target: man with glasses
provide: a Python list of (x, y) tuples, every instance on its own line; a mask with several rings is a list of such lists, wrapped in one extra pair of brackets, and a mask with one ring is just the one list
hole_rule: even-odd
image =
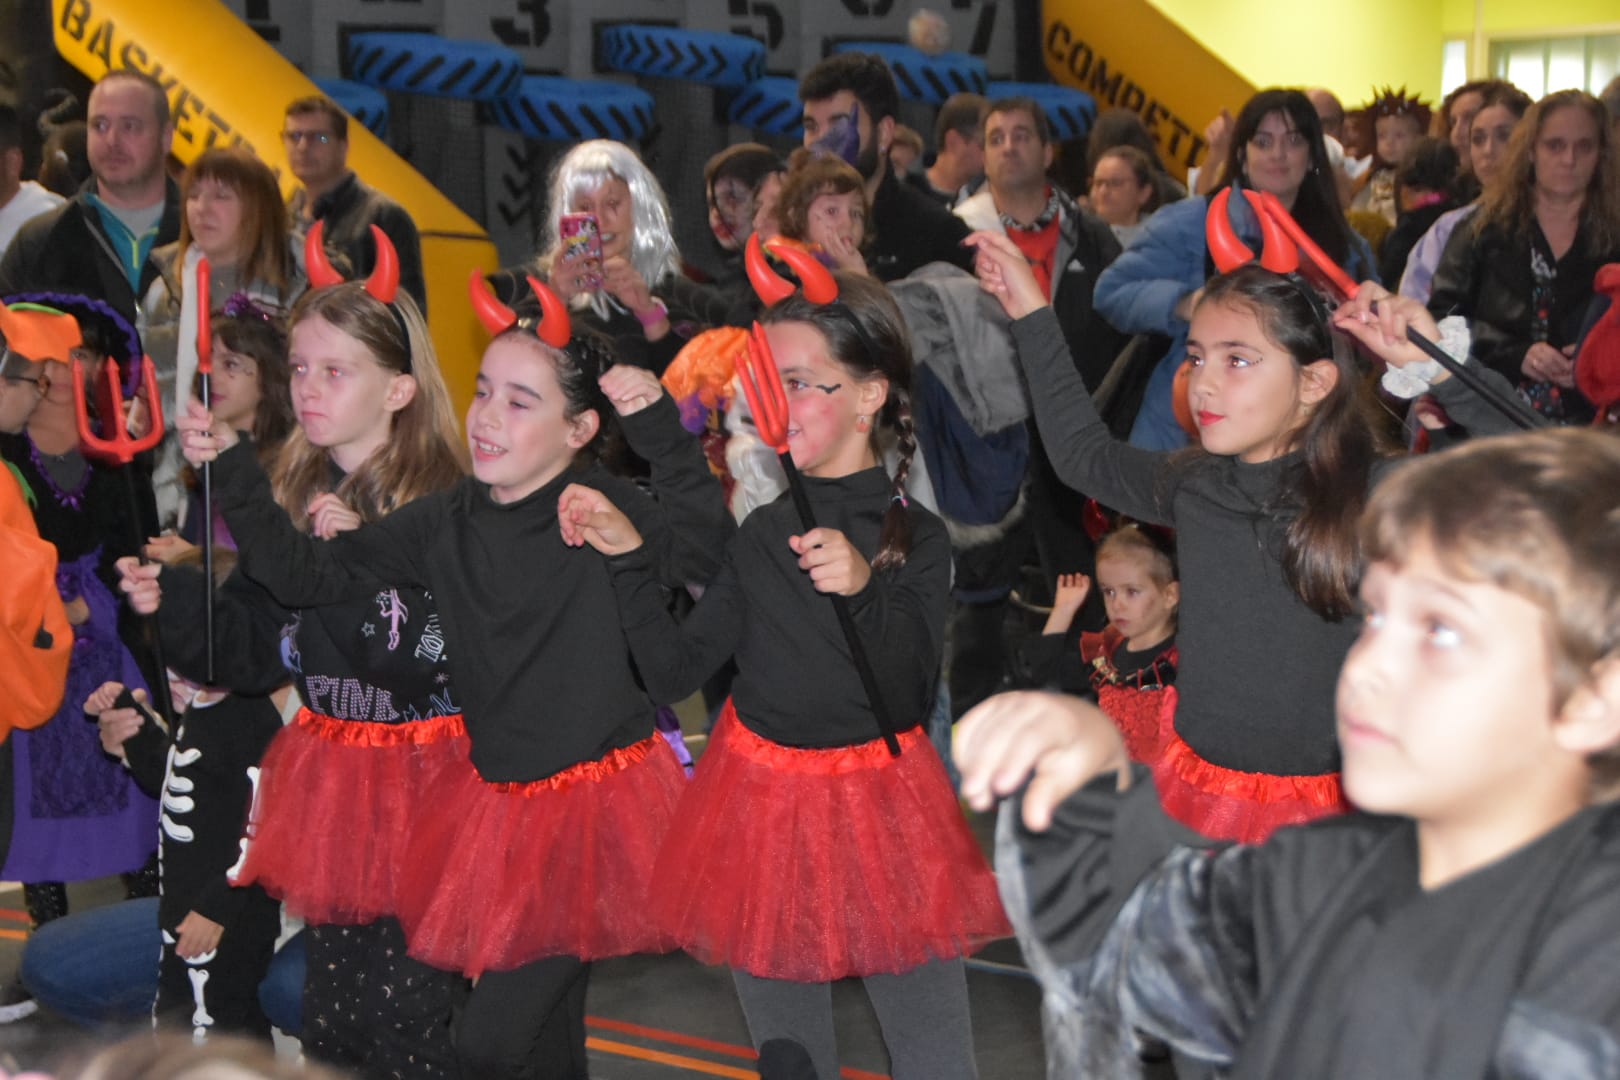
[(348, 166), (348, 116), (334, 101), (324, 96), (316, 95), (295, 100), (287, 107), (283, 135), (290, 170), (302, 185), (289, 204), (297, 250), (301, 257), (303, 235), (315, 220), (324, 222), (324, 243), (329, 250), (342, 254), (348, 260), (350, 277), (368, 276), (376, 261), (375, 244), (369, 229), (373, 223), (380, 227), (395, 247), (400, 263), (400, 284), (426, 313), (426, 298), (419, 234), (411, 217), (399, 204), (361, 181)]
[(165, 92), (156, 79), (128, 68), (111, 71), (96, 85), (89, 96), (87, 151), (93, 177), (77, 195), (61, 207), (24, 223), (0, 263), (0, 292), (51, 291), (89, 296), (107, 302), (132, 324), (136, 322), (138, 298), (144, 295), (160, 271), (149, 259), (152, 250), (178, 240), (181, 211), (178, 187), (167, 177), (164, 166), (174, 133)]

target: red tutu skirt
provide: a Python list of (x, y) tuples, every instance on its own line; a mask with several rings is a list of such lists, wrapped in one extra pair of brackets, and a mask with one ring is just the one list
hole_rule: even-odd
[(466, 757), (468, 741), (460, 714), (390, 725), (334, 719), (305, 709), (274, 738), (261, 763), (259, 781), (248, 825), (245, 857), (233, 880), (238, 884), (258, 883), (300, 917), (315, 924), (362, 924), (396, 912), (396, 873), (405, 863), (412, 818), (424, 808), (427, 789), (436, 774)]
[(588, 960), (674, 948), (647, 917), (648, 885), (655, 858), (671, 824), (676, 803), (688, 782), (666, 739), (656, 734), (635, 744), (532, 783), (496, 783), (483, 780), (468, 760), (443, 772), (429, 797), (436, 812), (418, 818), (411, 841), (412, 862), (402, 875), (400, 914), (412, 956), (436, 967), (476, 976), (485, 971), (510, 969), (543, 957), (566, 955)]
[(1236, 771), (1204, 761), (1176, 732), (1167, 720), (1158, 759), (1152, 763), (1155, 782), (1163, 809), (1172, 817), (1210, 839), (1252, 843), (1264, 842), (1276, 829), (1346, 812), (1348, 808), (1337, 772), (1319, 775), (1279, 775)]
[(1158, 758), (1164, 733), (1173, 731), (1173, 722), (1178, 696), (1174, 686), (1143, 690), (1130, 685), (1105, 684), (1098, 689), (1098, 705), (1120, 731), (1130, 757), (1134, 761), (1152, 765)]
[(881, 739), (845, 748), (812, 750), (783, 747), (744, 728), (728, 702), (679, 809), (680, 824), (660, 853), (654, 878), (651, 914), (691, 954), (706, 963), (729, 965), (762, 977), (808, 982), (909, 970), (931, 959), (958, 957), (1011, 932), (999, 902), (993, 874), (970, 831), (936, 752), (919, 729), (900, 734), (901, 757), (891, 757)]

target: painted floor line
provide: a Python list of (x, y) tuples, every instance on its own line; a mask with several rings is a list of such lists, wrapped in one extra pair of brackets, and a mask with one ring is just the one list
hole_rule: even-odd
[[(751, 1061), (757, 1060), (757, 1053), (752, 1047), (728, 1043), (687, 1034), (608, 1018), (587, 1015), (586, 1020), (587, 1027), (719, 1054)], [(690, 1068), (712, 1075), (757, 1079), (757, 1073), (674, 1054), (669, 1054), (596, 1037), (588, 1037), (586, 1046), (612, 1053), (635, 1051), (627, 1056)], [(892, 1080), (887, 1075), (844, 1066), (840, 1071), (842, 1080)]]
[(655, 1063), (673, 1066), (707, 1075), (731, 1078), (735, 1080), (759, 1080), (758, 1073), (752, 1070), (717, 1064), (686, 1056), (659, 1051), (596, 1037), (587, 1037), (586, 1044), (589, 1049)]

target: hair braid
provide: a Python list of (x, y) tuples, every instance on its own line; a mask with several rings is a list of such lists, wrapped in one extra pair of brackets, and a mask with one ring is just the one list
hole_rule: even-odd
[(906, 486), (917, 444), (914, 423), (907, 394), (895, 388), (891, 388), (894, 407), (894, 422), (898, 437), (899, 456), (894, 475), (891, 501), (886, 511), (878, 543), (878, 550), (872, 565), (874, 570), (883, 571), (904, 566), (913, 539)]

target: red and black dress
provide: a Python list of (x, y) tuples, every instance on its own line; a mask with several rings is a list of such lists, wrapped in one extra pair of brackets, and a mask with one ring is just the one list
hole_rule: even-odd
[[(679, 809), (681, 827), (671, 833), (659, 857), (647, 917), (697, 958), (768, 978), (804, 982), (907, 971), (931, 960), (957, 958), (1008, 932), (990, 870), (966, 824), (941, 762), (921, 729), (938, 676), (948, 591), (949, 541), (938, 518), (912, 506), (912, 550), (903, 568), (877, 574), (849, 606), (900, 735), (901, 756), (887, 751), (827, 596), (816, 593), (787, 542), (804, 529), (786, 496), (750, 515), (738, 533), (720, 574), (679, 629), (668, 618), (642, 552), (613, 559), (622, 616), (639, 671), (656, 700), (680, 700), (730, 656), (738, 663), (732, 696)], [(839, 479), (805, 478), (819, 524), (843, 532), (870, 560), (890, 497), (889, 477), (876, 467)]]
[(1116, 724), (1132, 759), (1152, 765), (1167, 733), (1172, 733), (1177, 697), (1175, 682), (1178, 653), (1174, 635), (1143, 650), (1130, 650), (1123, 635), (1111, 626), (1098, 633), (1082, 633), (1079, 651), (1091, 672), (1091, 682), (1102, 710)]
[(1042, 634), (1021, 642), (1016, 652), (1017, 677), (1024, 684), (1084, 696), (1095, 696), (1101, 709), (1117, 724), (1132, 759), (1150, 764), (1156, 759), (1162, 740), (1173, 724), (1177, 694), (1174, 685), (1179, 654), (1173, 636), (1140, 651), (1130, 650), (1124, 637), (1110, 625), (1100, 632), (1078, 631)]

